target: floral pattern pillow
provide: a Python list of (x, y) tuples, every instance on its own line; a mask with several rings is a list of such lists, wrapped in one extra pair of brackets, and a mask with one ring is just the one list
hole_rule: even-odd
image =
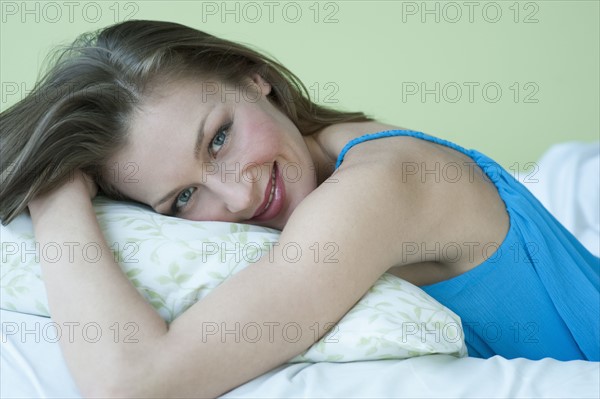
[[(166, 321), (171, 321), (225, 280), (249, 264), (257, 261), (278, 240), (279, 231), (263, 227), (223, 222), (196, 222), (160, 215), (141, 205), (114, 201), (99, 196), (93, 202), (101, 228), (117, 262), (133, 284)], [(460, 318), (417, 287), (386, 272), (332, 330), (304, 353), (289, 362), (341, 362), (365, 360), (396, 359), (438, 353), (467, 356)], [(1, 289), (0, 308), (44, 316), (49, 316), (45, 289), (39, 265), (41, 256), (57, 256), (57, 247), (40, 248), (34, 239), (31, 221), (28, 215), (22, 214), (7, 226), (0, 226), (0, 285)], [(92, 257), (95, 253), (92, 247), (87, 253)]]

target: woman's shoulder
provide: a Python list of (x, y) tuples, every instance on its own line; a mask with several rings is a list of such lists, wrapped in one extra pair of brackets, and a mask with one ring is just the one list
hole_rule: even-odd
[[(434, 248), (441, 242), (472, 241), (484, 238), (490, 241), (501, 239), (506, 234), (508, 219), (502, 201), (494, 184), (484, 176), (483, 172), (467, 154), (441, 144), (409, 136), (399, 136), (362, 142), (347, 152), (341, 165), (327, 181), (336, 184), (322, 184), (312, 195), (320, 201), (314, 201), (311, 210), (322, 208), (322, 212), (336, 215), (335, 220), (348, 220), (347, 214), (367, 214), (363, 224), (365, 235), (372, 234), (375, 229), (380, 240), (427, 243), (424, 248)], [(376, 123), (339, 124), (319, 138), (321, 144), (328, 147), (323, 151), (330, 151), (331, 158), (336, 159), (348, 141), (365, 134), (404, 128)], [(481, 259), (474, 259), (457, 262), (454, 258), (452, 273), (457, 274), (477, 264)], [(460, 169), (461, 179), (445, 178), (444, 171), (448, 165)], [(449, 260), (440, 257), (437, 262), (450, 265)], [(413, 260), (406, 263), (419, 263)]]
[[(416, 262), (403, 256), (399, 242), (424, 242), (431, 246), (441, 239), (450, 227), (438, 226), (448, 208), (447, 196), (441, 195), (442, 186), (438, 184), (423, 184), (415, 179), (404, 181), (400, 177), (398, 160), (416, 159), (407, 148), (413, 146), (412, 140), (419, 140), (409, 137), (396, 137), (384, 140), (373, 140), (362, 143), (352, 151), (337, 170), (302, 201), (294, 211), (282, 233), (281, 240), (300, 242), (309, 236), (311, 240), (336, 243), (338, 247), (352, 252), (361, 248), (387, 248), (377, 252), (375, 264), (389, 267)], [(331, 159), (335, 159), (348, 141), (365, 134), (405, 128), (377, 123), (338, 124), (319, 137), (320, 143)]]

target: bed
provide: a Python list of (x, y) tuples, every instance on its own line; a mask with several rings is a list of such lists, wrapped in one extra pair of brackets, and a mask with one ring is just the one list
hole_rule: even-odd
[[(600, 398), (600, 363), (581, 361), (560, 362), (552, 359), (533, 360), (521, 359), (507, 359), (497, 356), (487, 359), (464, 357), (459, 346), (452, 346), (453, 340), (446, 349), (438, 347), (398, 358), (383, 355), (360, 361), (335, 357), (327, 357), (314, 361), (306, 361), (317, 357), (298, 358), (248, 382), (222, 396), (226, 398), (332, 397), (339, 398), (362, 397), (447, 397), (511, 397)], [(69, 374), (55, 338), (49, 331), (52, 324), (43, 301), (43, 290), (26, 291), (40, 282), (11, 274), (17, 267), (11, 264), (5, 254), (14, 252), (14, 238), (4, 229), (2, 238), (2, 309), (0, 313), (2, 325), (1, 360), (1, 398), (76, 398), (80, 396)], [(600, 256), (600, 178), (600, 143), (566, 142), (551, 147), (531, 169), (515, 176), (596, 256)], [(165, 318), (174, 317), (173, 308), (164, 295), (145, 292)], [(166, 284), (189, 282), (177, 265), (169, 270), (170, 276), (152, 276)], [(123, 246), (118, 252), (122, 262), (132, 253)], [(138, 272), (134, 266), (127, 271), (131, 279), (139, 278)], [(186, 294), (189, 300), (194, 293), (196, 300), (202, 295), (196, 290)], [(144, 232), (151, 227), (137, 226)]]

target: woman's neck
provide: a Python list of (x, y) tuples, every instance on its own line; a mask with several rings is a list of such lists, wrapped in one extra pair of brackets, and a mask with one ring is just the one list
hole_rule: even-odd
[(336, 159), (332, 158), (319, 140), (319, 135), (322, 134), (323, 130), (310, 135), (303, 136), (303, 138), (311, 155), (315, 169), (318, 186), (331, 176), (334, 171)]

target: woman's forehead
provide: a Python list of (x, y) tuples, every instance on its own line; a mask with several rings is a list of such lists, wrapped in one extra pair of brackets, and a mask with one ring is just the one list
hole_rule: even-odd
[(148, 105), (156, 105), (171, 100), (182, 97), (186, 100), (192, 100), (197, 104), (236, 104), (242, 102), (256, 102), (260, 97), (260, 90), (256, 84), (252, 79), (248, 78), (239, 83), (228, 82), (215, 78), (185, 75), (174, 78), (167, 78), (149, 87), (139, 108), (143, 108)]

